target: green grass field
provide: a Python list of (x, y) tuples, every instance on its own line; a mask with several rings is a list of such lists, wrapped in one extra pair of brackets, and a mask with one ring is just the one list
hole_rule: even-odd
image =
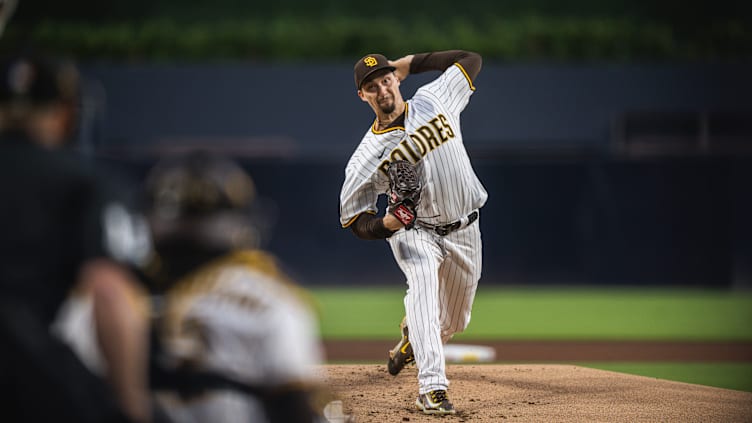
[[(657, 340), (680, 341), (752, 341), (752, 292), (687, 289), (592, 288), (506, 288), (481, 286), (477, 294), (471, 323), (467, 331), (457, 336), (455, 340)], [(316, 288), (311, 291), (319, 307), (322, 336), (329, 339), (394, 339), (403, 313), (404, 288)], [(576, 363), (589, 367), (752, 392), (752, 362), (735, 363), (635, 363), (600, 362), (596, 363)]]
[(641, 362), (637, 363), (621, 362), (585, 362), (576, 364), (586, 367), (632, 374), (676, 381), (752, 392), (752, 363), (706, 362), (699, 363), (693, 362), (657, 362), (649, 363)]
[[(522, 289), (481, 287), (477, 293), (470, 325), (465, 333), (458, 335), (457, 339), (483, 339), (652, 340), (705, 340), (709, 341), (752, 340), (752, 293), (737, 293), (722, 291), (650, 289), (626, 289), (556, 288)], [(327, 338), (394, 338), (397, 326), (404, 314), (403, 300), (404, 292), (401, 288), (316, 288), (311, 291), (320, 307), (322, 335)]]

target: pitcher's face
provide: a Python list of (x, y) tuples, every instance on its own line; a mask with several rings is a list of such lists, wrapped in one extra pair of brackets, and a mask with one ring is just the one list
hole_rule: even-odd
[(393, 72), (388, 70), (376, 73), (362, 84), (358, 94), (363, 101), (369, 103), (374, 110), (378, 110), (385, 114), (390, 114), (395, 111), (396, 100), (402, 96), (399, 90), (400, 82)]

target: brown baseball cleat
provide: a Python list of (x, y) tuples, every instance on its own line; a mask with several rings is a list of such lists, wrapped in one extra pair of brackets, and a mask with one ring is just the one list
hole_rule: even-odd
[(412, 347), (408, 337), (408, 330), (405, 317), (403, 319), (400, 326), (402, 337), (395, 347), (389, 351), (389, 359), (387, 365), (388, 370), (391, 375), (396, 376), (406, 365), (414, 362), (415, 360)]
[(447, 397), (447, 392), (444, 390), (435, 390), (427, 393), (419, 395), (415, 403), (418, 409), (422, 411), (426, 414), (442, 415), (451, 414), (456, 414), (454, 407)]

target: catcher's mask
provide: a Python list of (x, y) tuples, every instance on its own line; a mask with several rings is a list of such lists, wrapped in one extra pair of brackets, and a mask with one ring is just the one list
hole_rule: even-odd
[(255, 185), (250, 176), (235, 162), (206, 152), (194, 152), (182, 156), (167, 158), (156, 164), (147, 177), (146, 189), (149, 219), (152, 229), (156, 250), (160, 253), (160, 246), (179, 245), (187, 249), (215, 251), (257, 247), (260, 241), (259, 228), (253, 223), (252, 208), (256, 195)]

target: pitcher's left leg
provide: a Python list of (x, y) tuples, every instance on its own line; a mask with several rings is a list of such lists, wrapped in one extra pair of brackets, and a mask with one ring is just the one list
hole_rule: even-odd
[(399, 231), (388, 239), (398, 264), (407, 278), (408, 289), (404, 299), (405, 310), (410, 342), (412, 346), (418, 371), (419, 393), (423, 394), (435, 390), (447, 389), (448, 383), (445, 373), (445, 366), (441, 334), (440, 311), (438, 302), (439, 268), (444, 255), (436, 243), (435, 235), (420, 229), (406, 231)]
[(447, 256), (440, 268), (440, 287), (439, 298), (441, 314), (441, 323), (442, 339), (444, 343), (448, 342), (454, 334), (464, 331), (470, 322), (472, 307), (482, 269), (482, 244), (478, 221), (468, 227), (446, 236), (444, 246), (447, 252)]

